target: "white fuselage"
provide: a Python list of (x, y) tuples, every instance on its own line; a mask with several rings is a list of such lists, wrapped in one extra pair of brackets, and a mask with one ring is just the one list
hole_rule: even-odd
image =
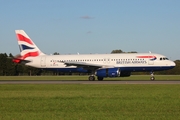
[[(152, 74), (154, 71), (167, 70), (172, 68), (175, 67), (175, 63), (164, 56), (159, 54), (149, 53), (133, 53), (111, 54), (100, 54), (68, 55), (47, 55), (42, 52), (35, 44), (25, 32), (24, 30), (15, 30), (21, 54), (15, 57), (14, 57), (13, 61), (16, 63), (23, 63), (30, 66), (43, 69), (52, 70), (58, 72), (66, 72), (73, 73), (71, 72), (87, 73), (91, 73), (91, 76), (89, 76), (89, 80), (95, 80), (94, 74), (95, 75), (96, 75), (98, 79), (99, 80), (103, 80), (104, 77), (121, 77), (130, 76), (131, 72), (138, 71), (151, 71)], [(154, 80), (154, 77), (152, 77), (152, 80)]]
[[(44, 55), (36, 57), (29, 57), (28, 60), (33, 61), (26, 64), (27, 65), (32, 66), (38, 68), (49, 68), (53, 69), (60, 68), (66, 68), (64, 69), (71, 68), (76, 68), (76, 66), (67, 66), (63, 63), (66, 62), (77, 62), (86, 64), (90, 64), (99, 65), (103, 67), (101, 68), (113, 68), (117, 67), (121, 69), (124, 68), (122, 69), (128, 68), (128, 71), (148, 71), (165, 70), (167, 69), (175, 66), (175, 64), (174, 62), (169, 60), (164, 56), (159, 54), (147, 53), (124, 53), (120, 54), (94, 54), (66, 55)], [(156, 57), (153, 60), (152, 56)]]

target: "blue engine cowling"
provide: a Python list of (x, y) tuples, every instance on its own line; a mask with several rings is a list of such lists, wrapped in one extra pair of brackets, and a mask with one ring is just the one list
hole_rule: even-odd
[(101, 77), (119, 77), (120, 76), (120, 72), (119, 68), (102, 68), (104, 69), (100, 69), (96, 71), (96, 76)]

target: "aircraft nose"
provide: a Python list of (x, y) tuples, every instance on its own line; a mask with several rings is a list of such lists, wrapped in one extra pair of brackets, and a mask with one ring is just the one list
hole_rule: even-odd
[(172, 61), (170, 64), (170, 66), (176, 67), (174, 66), (176, 66), (175, 62)]

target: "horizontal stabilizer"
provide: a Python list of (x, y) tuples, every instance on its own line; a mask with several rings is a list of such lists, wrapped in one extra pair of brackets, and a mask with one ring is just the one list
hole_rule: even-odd
[(12, 57), (8, 57), (10, 60), (11, 58), (14, 63), (23, 63), (23, 64), (31, 62), (30, 60), (26, 60), (22, 59), (21, 55), (19, 54), (17, 55)]

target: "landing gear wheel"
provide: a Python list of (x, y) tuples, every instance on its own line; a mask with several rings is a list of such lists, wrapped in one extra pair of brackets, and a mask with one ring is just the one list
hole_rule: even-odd
[(151, 75), (150, 80), (153, 81), (155, 80), (154, 73), (155, 72), (151, 71)]
[(103, 77), (98, 77), (96, 78), (100, 81), (103, 81)]
[(94, 81), (95, 79), (95, 77), (93, 76), (89, 76), (88, 80), (89, 78), (89, 81)]
[(153, 76), (149, 79), (152, 81), (156, 80), (155, 79), (155, 77)]

